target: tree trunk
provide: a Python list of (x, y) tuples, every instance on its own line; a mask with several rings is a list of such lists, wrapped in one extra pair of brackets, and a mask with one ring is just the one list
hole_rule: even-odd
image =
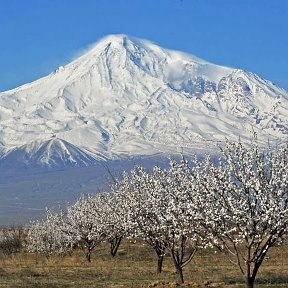
[(179, 258), (175, 253), (172, 249), (171, 254), (176, 271), (177, 277), (177, 283), (181, 285), (182, 284), (184, 283), (183, 268)]
[(91, 258), (92, 252), (95, 246), (91, 243), (93, 242), (89, 242), (88, 245), (86, 255), (86, 259), (89, 263), (91, 262)]
[(182, 284), (184, 283), (183, 268), (178, 265), (175, 265), (177, 276), (177, 280), (178, 284)]
[(157, 273), (162, 273), (163, 262), (164, 260), (165, 247), (158, 244), (157, 246), (156, 244), (153, 248), (155, 251), (157, 255)]
[(248, 276), (246, 280), (246, 288), (253, 288), (254, 287), (254, 283), (255, 279), (254, 277), (250, 277)]
[(162, 269), (163, 265), (164, 257), (163, 255), (156, 255), (158, 256), (157, 271), (158, 274), (162, 273)]
[(115, 238), (111, 241), (110, 242), (111, 246), (110, 244), (111, 249), (110, 252), (112, 257), (116, 257), (115, 256), (121, 243), (122, 237), (117, 237)]
[(91, 260), (91, 252), (92, 252), (89, 248), (86, 254), (86, 259), (90, 264)]

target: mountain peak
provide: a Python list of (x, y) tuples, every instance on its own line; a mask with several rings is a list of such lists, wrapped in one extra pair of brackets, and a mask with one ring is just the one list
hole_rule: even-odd
[(144, 42), (148, 43), (148, 42), (152, 44), (153, 43), (146, 40), (144, 40), (140, 39), (123, 34), (112, 34), (104, 37), (95, 43), (89, 46), (89, 48), (85, 50), (82, 54), (82, 56), (94, 54), (98, 54), (107, 49), (107, 47), (114, 47), (126, 49), (128, 45), (138, 46), (138, 49), (143, 48), (143, 46), (145, 46)]
[(126, 41), (128, 40), (133, 41), (133, 39), (137, 39), (134, 37), (132, 37), (125, 34), (110, 34), (105, 36), (95, 43), (101, 43), (105, 44), (112, 43), (118, 43), (122, 44)]
[(104, 37), (89, 47), (75, 62), (84, 61), (88, 58), (93, 58), (105, 55), (110, 51), (112, 56), (115, 57), (115, 54), (122, 54), (126, 55), (126, 57), (145, 61), (145, 58), (152, 58), (161, 62), (169, 61), (173, 62), (178, 61), (193, 62), (194, 64), (205, 65), (207, 64), (214, 65), (210, 63), (193, 55), (174, 50), (165, 49), (152, 42), (147, 40), (129, 36), (124, 34), (114, 34)]

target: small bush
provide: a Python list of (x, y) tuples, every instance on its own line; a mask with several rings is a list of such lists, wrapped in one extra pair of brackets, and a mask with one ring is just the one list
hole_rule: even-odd
[(20, 229), (10, 228), (8, 229), (4, 229), (0, 231), (0, 251), (6, 256), (10, 256), (20, 251), (22, 248), (21, 230)]

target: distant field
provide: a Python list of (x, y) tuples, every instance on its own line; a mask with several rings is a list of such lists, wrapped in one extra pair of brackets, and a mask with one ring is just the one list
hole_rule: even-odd
[[(156, 275), (156, 258), (152, 249), (148, 246), (140, 242), (132, 243), (126, 240), (123, 245), (119, 247), (119, 252), (113, 260), (110, 256), (108, 245), (103, 243), (94, 251), (92, 262), (90, 264), (85, 261), (82, 251), (77, 251), (71, 256), (60, 257), (56, 256), (47, 259), (43, 256), (24, 253), (17, 254), (11, 258), (6, 258), (0, 254), (0, 287), (9, 287), (13, 288), (22, 287), (41, 287), (52, 288), (57, 287), (61, 288), (70, 287), (142, 287), (176, 287), (175, 274), (171, 259), (168, 256), (164, 261), (164, 269), (162, 274)], [(223, 255), (210, 249), (199, 252), (192, 262), (184, 269), (185, 283), (184, 287), (222, 287), (237, 288), (244, 287), (244, 282), (236, 267), (231, 264)], [(259, 273), (256, 287), (262, 288), (267, 287), (278, 288), (288, 287), (288, 246), (272, 248)]]
[(162, 166), (167, 165), (167, 156), (155, 156), (153, 157), (137, 157), (118, 160), (107, 161), (91, 167), (81, 167), (59, 170), (46, 170), (36, 169), (18, 170), (6, 170), (0, 167), (0, 190), (1, 194), (0, 209), (0, 226), (16, 226), (28, 224), (30, 220), (43, 218), (46, 207), (53, 208), (59, 208), (59, 205), (66, 207), (68, 203), (72, 203), (84, 193), (93, 194), (102, 191), (109, 191), (112, 183), (111, 175), (108, 172), (107, 168), (114, 177), (119, 177), (124, 170), (130, 171), (136, 164), (149, 168), (156, 164)]

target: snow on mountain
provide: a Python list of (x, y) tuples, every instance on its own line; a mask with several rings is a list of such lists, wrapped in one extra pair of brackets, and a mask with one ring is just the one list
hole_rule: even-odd
[(148, 41), (137, 39), (123, 35), (112, 35), (102, 39), (80, 57), (43, 78), (15, 89), (0, 93), (0, 156), (0, 166), (18, 164), (47, 166), (90, 165), (97, 159), (107, 158), (112, 159), (129, 155), (150, 155), (162, 152), (170, 153), (180, 147), (187, 147), (188, 151), (198, 149), (203, 150), (207, 149), (207, 143), (214, 143), (228, 138), (237, 139), (240, 135), (244, 140), (250, 138), (252, 129), (257, 132), (260, 138), (273, 140), (286, 138), (288, 131), (288, 93), (284, 90), (252, 73), (212, 64), (196, 57), (181, 52), (164, 49)]
[(84, 151), (77, 147), (65, 141), (60, 139), (53, 138), (46, 141), (35, 141), (31, 143), (20, 146), (10, 150), (2, 155), (0, 162), (0, 168), (12, 168), (16, 166), (19, 168), (36, 167), (50, 167), (50, 166), (58, 168), (71, 167), (82, 167), (89, 166), (95, 164), (99, 160), (104, 160), (100, 157), (96, 158), (87, 151)]

